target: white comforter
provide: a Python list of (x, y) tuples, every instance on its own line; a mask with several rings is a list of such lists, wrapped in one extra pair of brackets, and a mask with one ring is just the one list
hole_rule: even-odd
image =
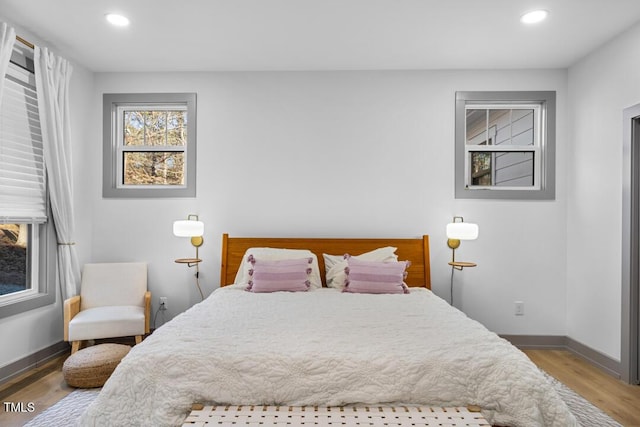
[(493, 424), (516, 426), (577, 426), (576, 421), (550, 384), (524, 354), (425, 289), (413, 289), (409, 295), (370, 295), (341, 293), (331, 289), (321, 289), (304, 293), (253, 294), (233, 286), (217, 290), (210, 297), (155, 331), (124, 358), (95, 401), (81, 417), (81, 425), (120, 426), (179, 426), (190, 411), (192, 403), (323, 405), (341, 405), (353, 403), (408, 403), (441, 406), (479, 405), (485, 418)]

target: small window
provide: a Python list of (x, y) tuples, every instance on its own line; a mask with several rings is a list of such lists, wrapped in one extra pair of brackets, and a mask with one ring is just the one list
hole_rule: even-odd
[(195, 113), (195, 94), (104, 94), (104, 146), (103, 197), (195, 197), (196, 162)]
[(537, 199), (554, 199), (555, 192), (555, 92), (458, 92), (456, 104), (456, 198)]
[(56, 297), (55, 289), (56, 241), (53, 229), (50, 223), (16, 223), (0, 224), (0, 318), (8, 317), (40, 307), (54, 303)]
[(5, 304), (37, 294), (38, 290), (38, 262), (39, 258), (38, 249), (38, 228), (37, 224), (16, 223), (14, 224), (0, 224), (0, 304)]

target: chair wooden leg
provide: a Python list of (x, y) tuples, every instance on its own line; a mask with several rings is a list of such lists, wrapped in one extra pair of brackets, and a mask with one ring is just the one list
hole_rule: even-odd
[(73, 354), (78, 351), (80, 347), (81, 341), (73, 341), (72, 343), (71, 354)]
[(136, 344), (140, 344), (142, 340), (142, 336), (141, 335), (137, 335), (136, 337), (135, 335), (135, 340)]

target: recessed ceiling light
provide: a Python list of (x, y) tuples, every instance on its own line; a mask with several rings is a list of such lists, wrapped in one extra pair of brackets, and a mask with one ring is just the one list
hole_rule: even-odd
[(130, 22), (128, 18), (122, 15), (116, 14), (108, 14), (105, 16), (108, 22), (115, 26), (125, 26), (129, 25), (129, 21)]
[(548, 15), (548, 11), (544, 10), (535, 10), (530, 12), (529, 12), (521, 16), (521, 22), (527, 24), (532, 24), (540, 22), (544, 20)]

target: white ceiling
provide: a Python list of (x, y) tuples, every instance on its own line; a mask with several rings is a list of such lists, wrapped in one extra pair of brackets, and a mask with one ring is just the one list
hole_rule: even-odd
[[(0, 16), (57, 49), (64, 56), (79, 62), (95, 72), (120, 71), (291, 70), (417, 69), (565, 68), (640, 20), (640, 0), (98, 0), (0, 0)], [(544, 22), (533, 27), (519, 23), (520, 14), (536, 8), (548, 9), (551, 16)], [(104, 14), (117, 11), (131, 18), (131, 26), (116, 29), (105, 22)]]

